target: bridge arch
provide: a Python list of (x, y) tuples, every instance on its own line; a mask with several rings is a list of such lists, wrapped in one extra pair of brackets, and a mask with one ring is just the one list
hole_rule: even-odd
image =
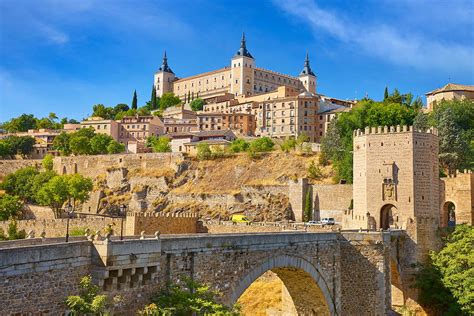
[[(286, 286), (285, 281), (285, 273), (295, 273), (297, 272), (305, 274), (311, 278), (314, 282), (314, 290), (319, 291), (318, 296), (322, 298), (320, 303), (324, 304), (327, 309), (327, 314), (332, 315), (338, 315), (338, 305), (335, 298), (332, 296), (325, 277), (323, 275), (319, 266), (315, 265), (303, 258), (299, 257), (284, 255), (268, 258), (265, 262), (254, 268), (243, 278), (238, 283), (233, 290), (230, 298), (232, 304), (237, 302), (237, 301), (251, 284), (267, 271), (271, 271), (277, 274)], [(293, 296), (290, 291), (293, 300), (299, 298)]]
[(379, 227), (384, 230), (388, 230), (391, 226), (395, 226), (400, 227), (399, 219), (399, 215), (398, 208), (393, 204), (389, 203), (382, 206), (380, 210), (380, 223)]

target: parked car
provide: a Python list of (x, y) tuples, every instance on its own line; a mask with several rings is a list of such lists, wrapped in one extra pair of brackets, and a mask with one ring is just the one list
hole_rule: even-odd
[(308, 221), (307, 224), (312, 225), (320, 224), (320, 222), (312, 220), (310, 221)]
[(322, 218), (321, 221), (322, 224), (325, 225), (335, 225), (335, 219), (333, 218)]
[(244, 215), (232, 215), (231, 220), (232, 222), (237, 223), (249, 223), (252, 221), (249, 219)]

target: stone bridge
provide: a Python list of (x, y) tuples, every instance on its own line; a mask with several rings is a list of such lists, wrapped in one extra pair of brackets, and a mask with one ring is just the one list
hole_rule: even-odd
[(59, 314), (65, 311), (64, 301), (67, 296), (77, 293), (77, 285), (82, 275), (91, 274), (94, 280), (110, 297), (119, 294), (124, 298), (122, 302), (111, 307), (115, 310), (131, 314), (146, 304), (150, 296), (171, 282), (179, 282), (185, 276), (210, 285), (224, 295), (220, 299), (227, 304), (235, 303), (245, 290), (260, 276), (267, 271), (273, 271), (283, 282), (288, 291), (299, 314), (312, 315), (385, 315), (391, 307), (390, 274), (391, 232), (373, 232), (369, 233), (347, 232), (312, 233), (306, 232), (284, 232), (277, 233), (243, 234), (220, 234), (172, 235), (139, 239), (89, 241), (83, 240), (66, 243), (44, 244), (40, 241), (11, 248), (0, 247), (0, 301), (9, 303), (0, 306), (0, 314)]

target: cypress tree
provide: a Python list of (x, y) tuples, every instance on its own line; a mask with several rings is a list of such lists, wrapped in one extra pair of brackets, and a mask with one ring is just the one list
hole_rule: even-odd
[(155, 84), (154, 86), (153, 84), (152, 88), (150, 104), (151, 110), (153, 110), (157, 109), (157, 104)]
[(384, 92), (384, 101), (386, 101), (388, 99), (389, 95), (388, 91), (388, 87), (386, 85)]
[(133, 109), (137, 109), (137, 96), (136, 91), (135, 89), (133, 97), (132, 102), (131, 108)]
[(191, 101), (191, 93), (189, 90), (188, 93), (187, 102), (190, 103)]

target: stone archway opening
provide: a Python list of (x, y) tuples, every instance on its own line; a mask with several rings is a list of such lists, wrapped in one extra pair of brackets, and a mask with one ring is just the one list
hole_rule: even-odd
[(292, 268), (275, 268), (266, 272), (254, 281), (237, 300), (237, 304), (241, 306), (243, 315), (318, 315), (327, 316), (331, 315), (323, 293), (316, 283), (307, 272), (300, 269)]
[(446, 201), (443, 207), (443, 212), (444, 218), (443, 223), (448, 227), (454, 227), (456, 224), (456, 210), (455, 205), (453, 202), (449, 201)]
[(242, 315), (337, 315), (337, 305), (323, 277), (317, 268), (304, 259), (287, 256), (279, 256), (281, 257), (272, 258), (267, 262), (249, 272), (247, 276), (243, 278), (233, 291), (231, 298), (231, 302), (236, 303), (241, 306)]
[(394, 227), (399, 227), (399, 221), (398, 210), (394, 205), (390, 204), (386, 204), (381, 208), (380, 215), (380, 225), (379, 227), (384, 230), (386, 230), (393, 226)]

